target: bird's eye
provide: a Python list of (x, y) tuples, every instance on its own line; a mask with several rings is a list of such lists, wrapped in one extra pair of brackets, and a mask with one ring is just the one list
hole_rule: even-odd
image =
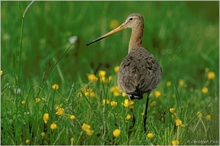
[(134, 19), (132, 17), (128, 19), (130, 20), (130, 21)]

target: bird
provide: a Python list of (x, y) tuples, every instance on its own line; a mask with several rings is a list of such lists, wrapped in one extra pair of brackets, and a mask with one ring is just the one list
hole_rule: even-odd
[[(162, 69), (156, 58), (149, 51), (143, 47), (142, 42), (143, 35), (144, 31), (144, 19), (142, 15), (137, 13), (133, 13), (128, 15), (124, 22), (119, 26), (111, 31), (94, 40), (87, 44), (87, 46), (93, 43), (101, 40), (111, 35), (127, 28), (133, 29), (132, 30), (128, 48), (128, 53), (126, 57), (122, 61), (119, 68), (118, 74), (117, 83), (119, 87), (123, 92), (127, 94), (130, 100), (139, 99), (139, 100), (143, 98), (143, 94), (147, 94), (146, 106), (143, 118), (144, 130), (146, 131), (147, 112), (148, 108), (149, 98), (150, 93), (156, 88), (162, 79)], [(132, 122), (134, 127), (136, 120), (132, 109), (131, 108), (132, 116)]]

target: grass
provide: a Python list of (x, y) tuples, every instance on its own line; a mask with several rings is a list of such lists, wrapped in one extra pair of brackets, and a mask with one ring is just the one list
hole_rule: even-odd
[[(47, 145), (64, 144), (70, 145), (89, 144), (93, 145), (114, 144), (126, 145), (151, 144), (169, 145), (173, 144), (194, 144), (219, 145), (219, 139), (219, 89), (219, 71), (217, 67), (219, 56), (218, 47), (219, 33), (218, 2), (79, 2), (34, 2), (26, 13), (22, 22), (22, 16), (30, 2), (1, 2), (1, 54), (1, 72), (1, 144), (43, 144)], [(161, 83), (150, 96), (150, 103), (148, 112), (147, 131), (143, 131), (142, 113), (145, 107), (146, 97), (142, 100), (135, 100), (133, 110), (137, 119), (136, 124), (132, 132), (128, 131), (132, 121), (126, 116), (131, 113), (129, 107), (124, 106), (127, 97), (122, 96), (122, 92), (117, 87), (117, 73), (114, 69), (127, 53), (127, 46), (131, 30), (125, 30), (88, 47), (84, 46), (92, 40), (112, 29), (111, 23), (122, 23), (127, 15), (134, 12), (141, 13), (145, 19), (145, 30), (143, 42), (145, 47), (157, 58), (163, 69), (163, 78)], [(77, 36), (77, 41), (71, 45), (68, 39), (73, 36)], [(95, 74), (98, 81), (88, 80), (88, 75)], [(120, 129), (120, 134), (113, 136), (113, 130)], [(199, 8), (204, 8), (200, 14)], [(49, 114), (48, 120), (44, 115)], [(171, 112), (169, 108), (176, 109)], [(121, 14), (117, 13), (120, 8)], [(55, 89), (54, 85), (60, 86)], [(199, 111), (203, 115), (198, 115)], [(146, 136), (150, 133), (151, 137)]]

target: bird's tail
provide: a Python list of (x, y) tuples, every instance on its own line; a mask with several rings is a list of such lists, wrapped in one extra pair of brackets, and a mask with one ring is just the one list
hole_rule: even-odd
[(143, 99), (143, 95), (139, 95), (131, 94), (133, 95), (129, 95), (129, 98), (132, 100), (137, 99), (141, 100), (139, 99)]

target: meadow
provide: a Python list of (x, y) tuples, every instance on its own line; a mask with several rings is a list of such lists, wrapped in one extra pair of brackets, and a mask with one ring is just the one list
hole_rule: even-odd
[[(86, 1), (50, 2), (36, 1), (29, 6), (30, 2), (10, 2), (2, 1), (1, 6), (1, 140), (1, 145), (140, 145), (219, 145), (219, 7), (219, 2), (134, 2), (112, 1), (108, 2), (96, 1)], [(148, 111), (147, 130), (143, 130), (143, 113), (145, 108), (146, 96), (141, 100), (129, 101), (127, 95), (122, 92), (117, 85), (117, 74), (121, 60), (126, 56), (131, 30), (125, 30), (92, 45), (86, 46), (89, 42), (113, 29), (122, 23), (128, 15), (135, 12), (142, 14), (145, 20), (145, 26), (143, 44), (158, 60), (163, 70), (163, 78), (158, 87), (151, 93)], [(130, 109), (133, 109), (136, 119), (136, 123), (133, 129), (129, 128), (132, 122)]]

